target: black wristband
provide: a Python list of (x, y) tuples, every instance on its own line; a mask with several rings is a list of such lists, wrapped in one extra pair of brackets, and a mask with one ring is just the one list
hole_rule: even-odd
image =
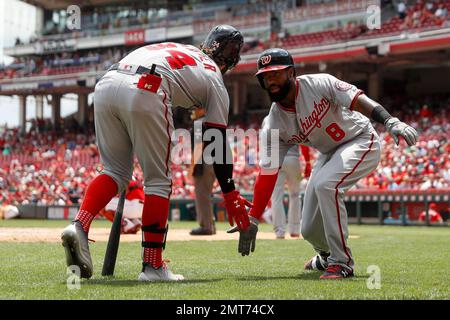
[[(233, 166), (232, 155), (230, 147), (228, 143), (226, 132), (226, 128), (219, 128), (211, 127), (206, 125), (204, 128), (204, 133), (209, 129), (217, 130), (221, 133), (222, 137), (222, 158), (218, 154), (216, 159), (212, 163), (215, 174), (220, 186), (223, 193), (228, 193), (235, 190), (235, 185), (233, 179)], [(204, 140), (204, 149), (211, 144), (213, 140), (212, 141)], [(216, 156), (215, 152), (211, 155), (214, 157)], [(230, 163), (226, 162), (231, 159)]]
[(213, 166), (214, 172), (218, 181), (220, 186), (223, 193), (228, 193), (234, 190), (235, 190), (235, 186), (234, 182), (232, 178), (233, 170), (233, 164), (218, 164), (214, 163)]
[(387, 120), (392, 117), (387, 110), (383, 107), (379, 105), (380, 106), (377, 106), (372, 110), (371, 117), (374, 121), (380, 123), (384, 125)]

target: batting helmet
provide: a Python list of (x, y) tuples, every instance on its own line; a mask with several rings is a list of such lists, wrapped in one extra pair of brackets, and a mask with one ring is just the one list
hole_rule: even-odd
[(225, 65), (227, 69), (223, 71), (232, 69), (240, 60), (240, 53), (243, 43), (243, 37), (240, 31), (229, 25), (218, 25), (211, 30), (204, 41), (201, 46), (202, 51), (212, 58), (218, 65)]
[[(257, 62), (258, 68), (256, 75), (262, 88), (265, 88), (262, 78), (260, 75), (265, 72), (278, 70), (282, 70), (290, 67), (294, 67), (294, 62), (292, 57), (289, 52), (283, 49), (277, 48), (272, 48), (262, 52), (258, 58)], [(294, 70), (294, 77), (295, 75), (295, 68)]]

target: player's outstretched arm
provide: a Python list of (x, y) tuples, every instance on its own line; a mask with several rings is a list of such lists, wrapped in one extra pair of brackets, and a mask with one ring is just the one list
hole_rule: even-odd
[(417, 142), (418, 138), (418, 134), (416, 130), (412, 127), (402, 122), (397, 118), (390, 115), (388, 111), (378, 103), (368, 97), (364, 94), (361, 94), (357, 99), (354, 110), (359, 112), (371, 119), (375, 121), (384, 125), (394, 140), (397, 145), (399, 144), (399, 136), (403, 137), (409, 146), (413, 145)]
[[(230, 225), (233, 226), (235, 221), (239, 230), (245, 230), (249, 227), (250, 223), (246, 207), (252, 207), (253, 204), (241, 196), (238, 190), (235, 190), (235, 185), (232, 178), (233, 174), (233, 165), (230, 146), (226, 137), (226, 129), (207, 126), (205, 126), (205, 130), (215, 130), (211, 136), (213, 136), (222, 141), (214, 141), (213, 139), (204, 141), (204, 151), (203, 155), (205, 159), (205, 151), (209, 145), (213, 142), (219, 146), (214, 155), (212, 164), (217, 179), (222, 190), (229, 221)], [(210, 163), (209, 161), (205, 163)]]
[(301, 151), (302, 154), (305, 160), (304, 176), (305, 178), (309, 178), (311, 174), (312, 169), (311, 162), (310, 148), (309, 147), (304, 145), (300, 145)]

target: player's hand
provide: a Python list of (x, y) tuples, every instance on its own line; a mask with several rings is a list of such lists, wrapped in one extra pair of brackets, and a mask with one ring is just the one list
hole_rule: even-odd
[(256, 236), (258, 231), (258, 227), (259, 221), (255, 217), (249, 216), (250, 223), (249, 227), (245, 230), (239, 230), (236, 226), (228, 230), (227, 233), (234, 233), (238, 231), (240, 233), (239, 237), (238, 252), (243, 256), (248, 255), (255, 250)]
[(392, 117), (386, 121), (385, 125), (387, 130), (391, 135), (398, 146), (399, 142), (399, 136), (403, 137), (409, 146), (415, 145), (418, 139), (418, 134), (416, 130), (412, 127), (400, 121), (398, 118)]
[(245, 206), (252, 208), (253, 204), (249, 201), (244, 198), (240, 195), (239, 191), (235, 190), (225, 194), (224, 195), (225, 205), (227, 212), (230, 225), (233, 226), (236, 221), (237, 226), (240, 230), (244, 230), (248, 228), (249, 224), (250, 224), (247, 211)]

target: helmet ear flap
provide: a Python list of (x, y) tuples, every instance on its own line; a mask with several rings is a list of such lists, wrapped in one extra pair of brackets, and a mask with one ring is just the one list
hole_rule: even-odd
[(292, 68), (293, 72), (293, 76), (295, 79), (296, 75), (296, 70), (294, 66), (289, 67)]
[(266, 89), (266, 87), (265, 87), (263, 78), (262, 74), (260, 74), (256, 76), (259, 82), (260, 86), (264, 89)]

